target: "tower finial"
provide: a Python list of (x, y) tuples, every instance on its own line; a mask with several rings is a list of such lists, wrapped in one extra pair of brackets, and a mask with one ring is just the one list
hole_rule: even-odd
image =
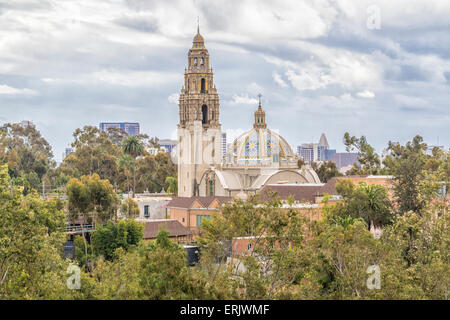
[(262, 94), (260, 93), (258, 94), (259, 102), (259, 108), (261, 108), (261, 100)]
[(199, 32), (199, 15), (197, 18), (198, 22), (197, 20), (198, 23), (197, 34), (201, 34)]

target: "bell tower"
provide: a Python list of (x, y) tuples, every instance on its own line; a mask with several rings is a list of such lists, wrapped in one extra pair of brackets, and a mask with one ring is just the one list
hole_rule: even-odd
[(219, 122), (219, 98), (214, 82), (212, 69), (210, 65), (209, 53), (204, 44), (204, 40), (198, 29), (193, 40), (193, 44), (188, 53), (188, 64), (184, 74), (184, 85), (181, 90), (179, 101), (178, 147), (178, 195), (187, 197), (199, 195), (198, 186), (203, 173), (212, 166), (217, 167), (221, 165), (221, 126)]

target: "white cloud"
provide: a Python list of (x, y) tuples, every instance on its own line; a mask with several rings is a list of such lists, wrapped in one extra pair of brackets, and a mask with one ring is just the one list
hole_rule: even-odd
[(34, 95), (38, 93), (37, 91), (30, 89), (25, 88), (21, 89), (16, 88), (6, 85), (0, 85), (0, 94), (5, 95)]
[[(0, 112), (5, 122), (27, 119), (49, 126), (42, 132), (59, 154), (71, 139), (73, 130), (87, 123), (102, 121), (106, 114), (118, 119), (141, 121), (143, 130), (152, 130), (152, 135), (167, 136), (178, 121), (176, 93), (182, 85), (186, 56), (196, 30), (196, 17), (200, 15), (200, 28), (210, 54), (221, 105), (220, 116), (222, 127), (250, 127), (253, 120), (253, 105), (257, 105), (257, 94), (263, 93), (269, 123), (282, 128), (286, 138), (303, 140), (304, 136), (318, 129), (318, 137), (323, 127), (332, 128), (338, 136), (342, 130), (353, 131), (360, 126), (361, 134), (376, 136), (379, 144), (402, 135), (414, 136), (419, 129), (433, 137), (439, 129), (441, 138), (448, 140), (450, 64), (448, 17), (450, 13), (450, 1), (382, 0), (339, 1), (331, 0), (235, 0), (216, 2), (200, 0), (149, 1), (145, 0), (18, 0), (9, 2), (0, 15), (0, 98)], [(381, 30), (367, 30), (367, 6), (377, 4), (381, 10)], [(403, 121), (392, 126), (382, 112), (391, 111), (393, 121), (401, 117)], [(341, 136), (334, 141), (341, 142)]]
[(114, 85), (118, 85), (130, 87), (149, 86), (159, 85), (172, 82), (175, 84), (179, 82), (180, 76), (179, 74), (163, 72), (149, 71), (138, 71), (116, 70), (102, 70), (97, 72), (92, 73), (89, 77), (95, 82), (102, 82)]
[(310, 58), (299, 61), (294, 61), (271, 56), (266, 54), (262, 56), (266, 61), (279, 67), (286, 70), (285, 74), (290, 83), (298, 90), (314, 90), (326, 88), (332, 85), (337, 85), (345, 89), (357, 89), (369, 86), (374, 87), (378, 87), (381, 82), (383, 70), (382, 66), (370, 55), (358, 52), (354, 52), (344, 49), (331, 48), (320, 44), (314, 44), (303, 41), (295, 41), (290, 43), (291, 50), (298, 50), (306, 54)]
[(171, 103), (176, 104), (178, 105), (179, 101), (179, 95), (178, 93), (174, 93), (172, 94), (168, 97), (168, 101)]
[(236, 95), (236, 93), (233, 97), (232, 103), (237, 104), (258, 104), (258, 100), (254, 98), (251, 98), (247, 95), (249, 94), (240, 95)]
[(370, 99), (375, 97), (375, 93), (371, 91), (367, 90), (363, 90), (365, 91), (359, 92), (357, 94), (358, 96), (364, 98), (370, 98)]
[(288, 86), (287, 84), (275, 70), (272, 74), (272, 76), (275, 82), (282, 87), (286, 87)]
[(247, 87), (247, 91), (252, 95), (258, 96), (256, 95), (261, 94), (264, 92), (264, 88), (258, 84), (254, 82), (251, 82)]

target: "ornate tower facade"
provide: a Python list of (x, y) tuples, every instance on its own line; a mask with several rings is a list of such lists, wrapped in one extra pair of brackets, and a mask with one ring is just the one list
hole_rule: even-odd
[(188, 65), (185, 70), (183, 87), (179, 99), (178, 149), (178, 195), (187, 197), (199, 195), (198, 186), (204, 172), (212, 166), (217, 167), (221, 165), (221, 126), (219, 122), (219, 99), (217, 90), (214, 84), (213, 71), (210, 65), (209, 53), (204, 44), (204, 40), (198, 29), (193, 41), (192, 47), (188, 53)]

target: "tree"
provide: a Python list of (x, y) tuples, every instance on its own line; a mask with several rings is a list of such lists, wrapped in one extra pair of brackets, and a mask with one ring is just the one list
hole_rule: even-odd
[(79, 179), (75, 178), (70, 179), (67, 185), (67, 194), (69, 202), (69, 212), (73, 220), (81, 216), (83, 223), (91, 222), (96, 223), (97, 221), (104, 222), (116, 217), (119, 200), (111, 185), (108, 180), (102, 180), (96, 173), (91, 176), (83, 176)]
[(335, 187), (337, 192), (343, 197), (343, 201), (339, 202), (334, 205), (325, 208), (325, 212), (330, 212), (334, 215), (342, 217), (348, 216), (354, 218), (360, 218), (365, 222), (368, 229), (372, 226), (377, 227), (381, 227), (392, 222), (393, 216), (392, 207), (386, 190), (383, 186), (371, 184), (369, 185), (363, 182), (356, 186), (349, 179), (343, 179), (337, 182)]
[(61, 201), (57, 199), (42, 200), (34, 191), (25, 196), (15, 187), (11, 185), (11, 180), (8, 172), (7, 165), (0, 165), (0, 299), (64, 299), (70, 298), (70, 294), (65, 285), (65, 271), (69, 263), (62, 258), (62, 250), (65, 239), (64, 228), (65, 218)]
[[(136, 160), (136, 158), (144, 153), (144, 147), (142, 142), (140, 138), (136, 136), (127, 136), (123, 141), (123, 152), (129, 155), (135, 160)], [(135, 197), (136, 183), (136, 169), (134, 165), (133, 167), (133, 198)]]
[(130, 172), (134, 172), (136, 166), (136, 162), (135, 161), (131, 156), (127, 154), (123, 154), (119, 159), (118, 157), (117, 163), (120, 169), (122, 169), (126, 177), (126, 188), (129, 192), (130, 188), (129, 179)]
[(412, 141), (407, 142), (404, 147), (398, 143), (389, 142), (389, 147), (390, 153), (386, 158), (384, 162), (389, 171), (394, 177), (393, 188), (398, 210), (400, 214), (404, 214), (410, 210), (420, 214), (425, 205), (426, 201), (421, 195), (420, 184), (424, 177), (424, 170), (426, 159), (424, 152), (426, 145), (423, 141), (423, 137), (415, 136)]
[(137, 176), (139, 177), (136, 182), (136, 189), (140, 192), (147, 190), (151, 192), (160, 192), (163, 188), (167, 190), (169, 185), (166, 181), (167, 176), (173, 177), (177, 177), (177, 167), (173, 163), (168, 153), (163, 152), (156, 155), (147, 155), (138, 159), (136, 163), (137, 169)]
[(141, 241), (143, 237), (143, 233), (144, 225), (135, 221), (130, 219), (131, 220), (121, 220), (116, 223), (110, 221), (104, 226), (97, 227), (97, 228), (92, 234), (92, 242), (94, 253), (98, 256), (102, 256), (107, 260), (114, 260), (116, 257), (116, 249), (122, 248), (126, 251), (133, 247), (136, 247)]
[(49, 170), (56, 165), (52, 158), (53, 156), (51, 148), (47, 141), (41, 135), (34, 125), (22, 126), (19, 124), (13, 124), (7, 123), (0, 127), (0, 163), (7, 163), (10, 175), (13, 179), (13, 183), (18, 184), (24, 187), (24, 194), (30, 192), (30, 188), (37, 189), (40, 185), (42, 180)]
[(342, 175), (338, 170), (334, 161), (325, 161), (320, 164), (319, 165), (316, 161), (312, 163), (312, 167), (317, 174), (320, 180), (321, 181), (325, 183), (330, 179), (333, 177), (342, 176)]
[(76, 129), (73, 134), (74, 140), (72, 147), (76, 150), (66, 157), (61, 165), (62, 169), (66, 170), (66, 174), (77, 178), (81, 175), (90, 175), (97, 173), (103, 179), (108, 179), (113, 185), (117, 184), (119, 174), (117, 160), (122, 154), (121, 148), (113, 143), (109, 138), (107, 132), (100, 131), (97, 127), (90, 126), (86, 126), (81, 129)]
[[(225, 283), (228, 288), (233, 288), (237, 277), (243, 279), (238, 284), (242, 297), (248, 299), (272, 299), (277, 297), (304, 276), (305, 269), (303, 264), (298, 258), (302, 256), (303, 236), (306, 231), (305, 217), (295, 209), (281, 209), (281, 198), (275, 197), (264, 203), (259, 203), (257, 197), (250, 197), (246, 202), (238, 201), (225, 205), (222, 209), (222, 214), (213, 216), (211, 221), (204, 220), (198, 241), (201, 246), (202, 257), (201, 264), (207, 271), (207, 280), (213, 283), (222, 277), (218, 275), (228, 274), (229, 281)], [(252, 250), (243, 256), (235, 255), (231, 257), (235, 267), (229, 263), (226, 243), (237, 237), (249, 237)], [(244, 270), (240, 271), (240, 265), (244, 266)], [(288, 202), (294, 203), (291, 197)]]
[(109, 140), (114, 144), (118, 146), (121, 146), (122, 143), (124, 138), (128, 136), (127, 132), (126, 132), (120, 128), (109, 128), (109, 129), (105, 131)]
[[(402, 263), (402, 270), (398, 274), (403, 276), (403, 282), (398, 285), (398, 291), (390, 296), (408, 299), (435, 299), (448, 300), (449, 296), (450, 272), (449, 246), (450, 232), (448, 227), (450, 220), (449, 214), (436, 215), (429, 207), (419, 216), (413, 212), (409, 212), (397, 218), (394, 224), (386, 228), (381, 239), (388, 247), (389, 251), (399, 259)], [(391, 278), (389, 283), (392, 284)]]
[(145, 298), (158, 300), (167, 299), (201, 299), (205, 297), (206, 286), (204, 279), (195, 278), (189, 271), (186, 262), (186, 253), (184, 249), (169, 239), (169, 233), (163, 229), (158, 232), (157, 239), (149, 243), (143, 252), (141, 284)]
[(130, 250), (126, 251), (122, 247), (115, 250), (115, 258), (113, 261), (105, 260), (104, 257), (99, 257), (92, 272), (92, 276), (96, 280), (91, 293), (96, 299), (107, 300), (135, 300), (144, 298), (143, 291), (144, 288), (141, 285), (141, 279), (143, 271), (142, 266), (142, 258), (141, 253), (137, 250)]
[(167, 193), (177, 195), (178, 191), (178, 181), (176, 177), (172, 177), (168, 176), (169, 177), (166, 177), (165, 183), (169, 185), (169, 186), (167, 189)]
[(149, 139), (149, 145), (150, 147), (159, 149), (160, 148), (159, 139), (157, 137), (153, 137)]
[(345, 132), (343, 141), (346, 147), (346, 151), (349, 152), (355, 150), (358, 152), (358, 160), (361, 165), (361, 168), (354, 164), (351, 174), (379, 174), (381, 167), (381, 162), (379, 156), (375, 151), (373, 147), (368, 143), (365, 136), (362, 136), (359, 138), (352, 136), (347, 132)]
[(139, 217), (139, 213), (140, 213), (138, 205), (133, 199), (129, 198), (128, 198), (124, 200), (121, 206), (121, 210), (122, 214), (126, 216), (129, 219), (133, 219), (137, 217)]

